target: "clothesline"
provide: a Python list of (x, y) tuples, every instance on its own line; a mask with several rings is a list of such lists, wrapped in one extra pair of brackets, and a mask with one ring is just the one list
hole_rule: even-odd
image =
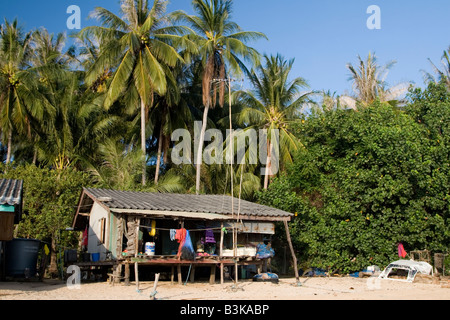
[[(217, 227), (215, 228), (195, 229), (189, 229), (190, 232), (194, 231), (194, 232), (198, 231), (215, 230), (231, 230), (234, 228), (232, 227)], [(157, 230), (168, 231), (173, 230), (178, 228), (162, 228), (156, 227), (154, 228), (150, 226), (142, 226), (141, 224), (140, 228), (149, 229), (153, 229)]]

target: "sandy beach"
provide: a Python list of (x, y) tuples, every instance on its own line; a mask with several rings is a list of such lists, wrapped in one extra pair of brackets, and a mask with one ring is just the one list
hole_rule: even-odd
[[(279, 300), (450, 300), (450, 280), (433, 281), (435, 283), (409, 283), (390, 280), (379, 280), (375, 278), (329, 277), (313, 277), (311, 278), (301, 278), (300, 285), (296, 282), (295, 278), (281, 278), (278, 284), (266, 282), (254, 282), (250, 280), (242, 280), (236, 285), (231, 281), (220, 284), (211, 285), (206, 282), (201, 282), (181, 284), (172, 284), (168, 281), (159, 281), (157, 288), (156, 300), (264, 300), (268, 301)], [(150, 300), (150, 295), (153, 291), (153, 281), (140, 282), (138, 291), (134, 281), (128, 287), (121, 283), (112, 285), (107, 282), (82, 283), (78, 289), (71, 288), (64, 282), (56, 280), (45, 280), (41, 282), (0, 282), (0, 300)]]

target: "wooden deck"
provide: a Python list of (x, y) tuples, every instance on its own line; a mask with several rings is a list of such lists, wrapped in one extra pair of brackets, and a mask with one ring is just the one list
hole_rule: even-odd
[(138, 266), (164, 266), (171, 267), (171, 282), (174, 283), (175, 273), (175, 266), (177, 269), (177, 276), (178, 284), (182, 284), (181, 267), (190, 266), (190, 281), (194, 282), (196, 267), (205, 267), (209, 266), (211, 269), (209, 283), (214, 284), (216, 280), (216, 268), (220, 267), (220, 280), (222, 284), (224, 281), (224, 266), (235, 266), (237, 271), (237, 266), (242, 266), (255, 265), (259, 273), (267, 263), (267, 259), (258, 259), (255, 257), (244, 256), (234, 257), (204, 256), (196, 257), (195, 260), (182, 260), (177, 258), (177, 256), (162, 256), (156, 255), (154, 256), (149, 256), (127, 257), (122, 260), (116, 273), (120, 280), (121, 267), (124, 266), (125, 270), (124, 269), (125, 277), (124, 275), (125, 284), (129, 284), (130, 272), (130, 265), (134, 263), (136, 279), (138, 276)]
[(218, 264), (222, 263), (226, 265), (233, 264), (237, 261), (240, 265), (244, 265), (257, 264), (262, 260), (255, 257), (247, 256), (232, 257), (226, 256), (218, 257), (220, 256), (199, 256), (194, 259), (196, 260), (184, 260), (178, 259), (176, 255), (156, 255), (154, 256), (148, 256), (128, 257), (123, 260), (127, 260), (131, 262), (137, 262), (140, 264), (146, 264), (150, 265), (155, 264), (180, 264), (184, 265), (197, 264)]
[[(116, 260), (92, 262), (82, 262), (72, 263), (83, 269), (90, 269), (113, 268), (113, 273), (109, 274), (111, 283), (117, 283), (124, 279), (125, 285), (130, 285), (130, 266), (134, 264), (135, 277), (138, 283), (138, 266), (166, 266), (171, 268), (171, 282), (174, 283), (175, 275), (175, 266), (177, 269), (177, 278), (178, 284), (182, 284), (181, 267), (190, 267), (190, 281), (194, 282), (196, 267), (211, 267), (209, 283), (214, 284), (216, 280), (216, 268), (220, 267), (220, 282), (224, 283), (224, 266), (234, 266), (236, 272), (238, 266), (256, 265), (258, 274), (267, 264), (267, 259), (259, 259), (253, 256), (240, 256), (236, 257), (224, 256), (199, 256), (192, 260), (181, 260), (175, 255), (165, 255), (143, 256), (126, 256)], [(124, 274), (122, 277), (122, 270)]]

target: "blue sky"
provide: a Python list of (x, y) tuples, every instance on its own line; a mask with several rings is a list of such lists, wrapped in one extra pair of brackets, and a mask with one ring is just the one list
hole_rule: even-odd
[[(271, 54), (279, 53), (287, 59), (295, 58), (292, 76), (300, 76), (306, 79), (314, 90), (328, 90), (340, 94), (351, 91), (351, 85), (348, 79), (349, 73), (346, 67), (347, 63), (356, 63), (358, 54), (365, 58), (369, 52), (375, 52), (381, 64), (394, 60), (398, 61), (390, 71), (387, 82), (392, 85), (407, 81), (415, 82), (419, 86), (423, 86), (422, 70), (431, 71), (430, 59), (437, 65), (440, 61), (443, 51), (450, 46), (450, 41), (447, 37), (450, 32), (450, 24), (448, 18), (450, 11), (450, 0), (421, 1), (417, 0), (316, 0), (312, 1), (286, 0), (234, 0), (233, 20), (245, 30), (264, 32), (270, 41), (263, 40), (250, 44), (262, 53)], [(81, 8), (82, 28), (95, 22), (86, 18), (96, 5), (118, 12), (119, 0), (17, 0), (0, 2), (0, 17), (10, 20), (17, 17), (26, 30), (44, 26), (51, 32), (72, 32), (67, 29), (66, 22), (69, 16), (66, 11), (70, 5), (77, 5)], [(365, 12), (370, 5), (378, 5), (381, 10), (381, 30), (369, 30), (365, 24), (370, 15)], [(192, 14), (191, 0), (171, 0), (167, 11), (182, 10)]]

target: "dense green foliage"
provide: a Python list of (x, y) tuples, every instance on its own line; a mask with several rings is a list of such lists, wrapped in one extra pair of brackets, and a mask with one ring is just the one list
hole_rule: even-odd
[(53, 170), (45, 168), (39, 168), (31, 164), (18, 166), (13, 168), (2, 165), (0, 169), (1, 173), (0, 177), (10, 179), (19, 179), (24, 181), (23, 208), (24, 216), (22, 221), (18, 230), (18, 236), (27, 238), (32, 237), (49, 240), (59, 231), (71, 226), (77, 203), (83, 186), (89, 187), (90, 183), (90, 179), (88, 174), (82, 172), (69, 169), (62, 171)]
[(378, 102), (356, 112), (345, 110), (327, 111), (314, 114), (297, 127), (297, 134), (304, 142), (305, 148), (297, 154), (294, 163), (285, 174), (274, 182), (267, 193), (261, 193), (259, 199), (263, 203), (297, 213), (291, 231), (300, 256), (311, 265), (343, 272), (356, 271), (373, 264), (384, 266), (397, 257), (397, 244), (403, 243), (407, 251), (427, 249), (433, 252), (448, 251), (450, 240), (450, 179), (449, 144), (450, 128), (450, 95), (444, 86), (430, 85), (426, 91), (416, 89), (410, 96), (411, 102), (404, 111)]
[(88, 187), (92, 184), (89, 174), (71, 169), (59, 170), (54, 170), (46, 168), (39, 168), (34, 165), (30, 164), (13, 167), (2, 164), (0, 167), (0, 178), (23, 180), (24, 185), (23, 196), (23, 216), (18, 228), (15, 232), (15, 237), (38, 239), (48, 243), (48, 247), (52, 249), (51, 264), (51, 272), (56, 271), (56, 253), (65, 248), (72, 248), (78, 246), (78, 233), (64, 231), (71, 226), (81, 192), (83, 187)]

